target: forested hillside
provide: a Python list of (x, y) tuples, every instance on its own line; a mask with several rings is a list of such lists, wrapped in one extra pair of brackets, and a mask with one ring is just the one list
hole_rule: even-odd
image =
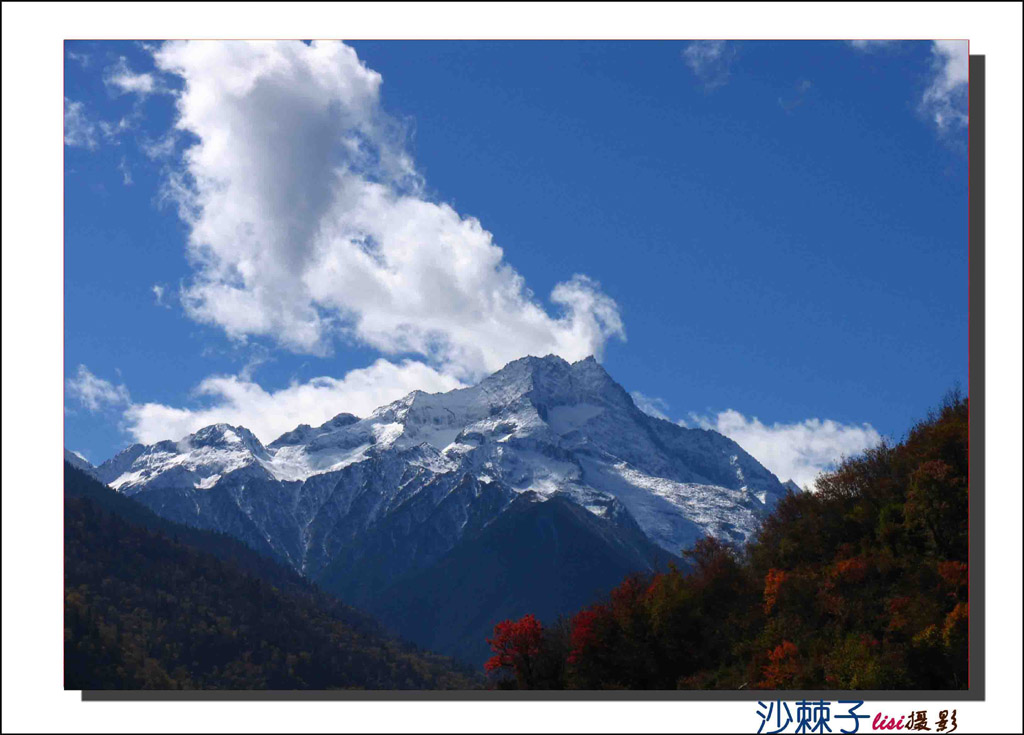
[(130, 499), (115, 493), (75, 468), (65, 465), (65, 688), (72, 689), (325, 689), (337, 688), (418, 689), (468, 688), (474, 685), (473, 677), (457, 671), (448, 660), (389, 639), (372, 619), (346, 607), (289, 571), (225, 535), (200, 531), (163, 520)]
[(816, 492), (792, 494), (783, 499), (742, 555), (709, 537), (686, 554), (695, 570), (629, 577), (605, 599), (545, 629), (532, 615), (497, 625), (491, 642), (494, 655), (487, 665), (496, 686), (528, 688), (733, 689), (746, 688), (959, 689), (968, 687), (968, 400), (952, 393), (934, 413), (914, 427), (900, 444), (878, 446), (818, 478)]

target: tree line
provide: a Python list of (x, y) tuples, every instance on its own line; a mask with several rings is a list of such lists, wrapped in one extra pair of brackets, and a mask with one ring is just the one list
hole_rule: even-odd
[(962, 689), (968, 687), (968, 399), (954, 391), (898, 444), (885, 442), (819, 476), (815, 492), (791, 493), (781, 500), (752, 543), (740, 552), (710, 537), (684, 553), (693, 569), (628, 577), (601, 601), (547, 626), (531, 615), (497, 624), (490, 642), (494, 655), (485, 666), (494, 687), (530, 689)]

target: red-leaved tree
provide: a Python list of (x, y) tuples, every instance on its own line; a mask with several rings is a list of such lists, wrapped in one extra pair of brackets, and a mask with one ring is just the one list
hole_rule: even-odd
[(570, 625), (570, 651), (567, 661), (571, 664), (579, 663), (590, 648), (594, 646), (598, 640), (597, 627), (601, 618), (607, 616), (607, 610), (602, 606), (594, 606), (582, 610), (572, 617)]
[(495, 654), (486, 662), (484, 667), (487, 672), (507, 671), (513, 674), (520, 688), (529, 688), (534, 684), (536, 663), (541, 647), (543, 632), (543, 627), (533, 614), (529, 614), (517, 621), (507, 620), (497, 624), (494, 629), (494, 637), (487, 640)]

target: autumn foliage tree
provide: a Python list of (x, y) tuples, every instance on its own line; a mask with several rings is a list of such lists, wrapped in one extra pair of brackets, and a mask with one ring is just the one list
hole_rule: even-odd
[[(656, 574), (631, 576), (605, 598), (545, 630), (535, 621), (526, 627), (496, 628), (496, 655), (487, 666), (509, 671), (516, 686), (555, 688), (765, 688), (938, 689), (967, 687), (969, 607), (968, 526), (968, 401), (954, 392), (898, 444), (883, 443), (818, 477), (815, 492), (786, 495), (746, 549), (735, 549), (708, 537), (683, 554), (688, 567)], [(535, 661), (544, 661), (544, 676), (537, 676)]]
[(531, 613), (516, 621), (508, 620), (498, 623), (494, 629), (494, 637), (487, 640), (495, 654), (484, 665), (486, 672), (511, 674), (520, 688), (530, 688), (536, 684), (537, 660), (539, 656), (543, 633), (543, 627)]
[(798, 673), (798, 649), (792, 642), (785, 640), (769, 653), (769, 661), (764, 668), (763, 679), (759, 684), (759, 688), (772, 689), (784, 689), (791, 688), (796, 684)]

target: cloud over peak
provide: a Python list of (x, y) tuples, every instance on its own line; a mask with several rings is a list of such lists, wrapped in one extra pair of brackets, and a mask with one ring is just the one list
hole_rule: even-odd
[(303, 383), (295, 382), (278, 390), (266, 390), (245, 374), (214, 376), (204, 379), (194, 391), (195, 397), (206, 402), (204, 407), (180, 408), (152, 402), (128, 405), (124, 413), (127, 431), (135, 441), (148, 444), (169, 438), (177, 440), (204, 427), (217, 423), (246, 426), (263, 442), (268, 443), (302, 423), (318, 425), (343, 412), (365, 416), (374, 410), (414, 391), (441, 392), (463, 387), (459, 381), (416, 361), (390, 362), (381, 358), (368, 367), (350, 371), (343, 378), (317, 377)]
[(388, 355), (418, 355), (448, 375), (461, 379), (481, 376), (524, 354), (558, 353), (569, 360), (600, 352), (609, 338), (625, 336), (617, 305), (592, 279), (579, 274), (553, 288), (550, 309), (538, 302), (479, 221), (422, 195), (424, 185), (406, 148), (401, 130), (380, 105), (381, 75), (365, 66), (352, 48), (338, 42), (170, 42), (154, 52), (158, 70), (182, 78), (176, 127), (199, 140), (186, 151), (170, 187), (190, 228), (188, 251), (195, 273), (182, 292), (182, 304), (194, 319), (221, 327), (233, 338), (266, 337), (295, 352), (328, 354), (336, 337), (348, 337)]
[(689, 415), (698, 426), (718, 431), (732, 439), (784, 481), (791, 479), (802, 487), (812, 486), (817, 475), (832, 468), (841, 458), (854, 456), (879, 443), (883, 437), (869, 424), (843, 424), (832, 420), (812, 418), (789, 424), (780, 423), (764, 424), (756, 417), (748, 417), (735, 410), (730, 409), (713, 416)]
[[(692, 412), (688, 415), (689, 422), (679, 420), (674, 422), (685, 427), (694, 427), (716, 431), (732, 439), (784, 482), (793, 479), (801, 488), (813, 488), (814, 482), (819, 474), (830, 470), (843, 458), (857, 455), (878, 444), (883, 438), (870, 424), (844, 424), (833, 420), (812, 418), (788, 424), (782, 423), (765, 424), (756, 417), (748, 417), (733, 408), (709, 416)], [(641, 411), (657, 418), (670, 421), (670, 407), (665, 400), (635, 391), (630, 394), (635, 404)]]

